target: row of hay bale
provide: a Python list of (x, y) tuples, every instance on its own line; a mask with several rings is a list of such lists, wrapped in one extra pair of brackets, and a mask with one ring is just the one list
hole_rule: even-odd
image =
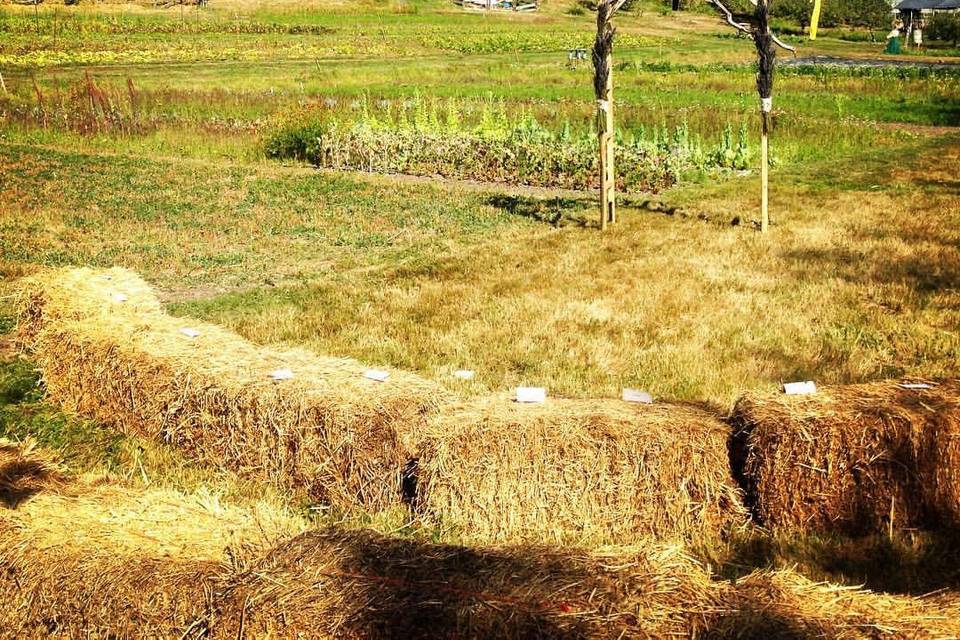
[[(391, 370), (383, 383), (364, 376), (369, 368), (354, 360), (321, 356), (294, 349), (269, 348), (255, 345), (215, 325), (172, 317), (164, 312), (150, 286), (128, 270), (63, 269), (42, 273), (25, 280), (18, 306), (18, 336), (37, 363), (48, 395), (63, 407), (123, 431), (164, 440), (200, 459), (247, 474), (290, 484), (314, 500), (344, 509), (360, 504), (373, 510), (395, 504), (402, 471), (409, 458), (400, 440), (416, 431), (429, 413), (451, 398), (437, 385), (402, 371)], [(274, 373), (288, 369), (294, 377), (277, 381)]]
[(0, 637), (125, 638), (329, 638), (333, 639), (502, 638), (526, 639), (710, 637), (723, 638), (831, 637), (836, 638), (946, 638), (960, 635), (960, 605), (943, 594), (936, 600), (877, 595), (863, 590), (812, 583), (789, 571), (755, 573), (735, 583), (717, 582), (678, 545), (638, 540), (630, 547), (608, 547), (590, 552), (539, 545), (462, 547), (389, 537), (366, 530), (311, 529), (263, 505), (251, 510), (224, 504), (208, 495), (116, 486), (105, 479), (69, 478), (41, 452), (0, 442), (0, 496), (20, 496), (0, 507)]
[[(728, 427), (717, 417), (697, 408), (675, 405), (639, 405), (613, 401), (555, 400), (543, 405), (519, 405), (500, 397), (458, 402), (439, 386), (414, 375), (390, 369), (384, 381), (364, 377), (370, 368), (356, 361), (256, 345), (215, 325), (168, 316), (145, 281), (127, 270), (64, 269), (42, 273), (23, 281), (18, 334), (38, 365), (49, 397), (68, 409), (130, 433), (162, 439), (203, 460), (282, 483), (336, 509), (383, 510), (404, 500), (414, 506), (417, 517), (466, 539), (591, 543), (626, 542), (641, 534), (683, 539), (711, 535), (746, 518), (728, 469), (726, 446)], [(292, 377), (274, 381), (270, 373), (288, 369)]]
[[(46, 272), (25, 280), (19, 308), (19, 336), (40, 367), (49, 396), (67, 408), (119, 429), (168, 441), (197, 457), (282, 483), (336, 509), (384, 510), (405, 499), (422, 519), (466, 538), (491, 541), (534, 540), (562, 543), (618, 543), (643, 535), (691, 539), (722, 532), (747, 519), (740, 491), (757, 522), (773, 528), (853, 533), (960, 525), (960, 385), (954, 381), (905, 385), (895, 382), (821, 388), (815, 395), (749, 394), (737, 402), (729, 422), (707, 410), (676, 404), (637, 405), (614, 400), (552, 400), (545, 404), (521, 405), (499, 397), (460, 402), (438, 385), (412, 374), (389, 369), (385, 381), (368, 378), (369, 367), (353, 360), (256, 345), (221, 327), (166, 315), (149, 285), (128, 270), (67, 269)], [(292, 379), (274, 380), (270, 373), (290, 370)]]

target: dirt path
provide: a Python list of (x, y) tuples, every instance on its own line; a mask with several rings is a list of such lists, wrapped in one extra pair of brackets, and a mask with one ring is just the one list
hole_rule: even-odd
[(948, 62), (929, 56), (912, 59), (900, 57), (880, 58), (863, 57), (865, 58), (839, 57), (824, 55), (814, 55), (795, 58), (785, 58), (778, 63), (785, 67), (794, 67), (815, 66), (853, 68), (919, 68), (960, 72), (960, 60)]

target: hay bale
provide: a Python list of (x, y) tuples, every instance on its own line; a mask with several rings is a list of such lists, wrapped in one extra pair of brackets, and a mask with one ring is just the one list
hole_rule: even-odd
[(757, 572), (739, 580), (727, 592), (726, 611), (711, 620), (709, 637), (721, 639), (747, 638), (782, 639), (807, 638), (824, 638), (857, 640), (871, 638), (926, 639), (960, 638), (960, 601), (956, 594), (920, 598), (879, 594), (855, 587), (813, 582), (790, 570)]
[[(837, 637), (951, 638), (960, 635), (960, 605), (955, 595), (921, 599), (879, 595), (854, 588), (812, 583), (789, 571), (755, 573), (733, 584), (717, 583), (678, 546), (652, 541), (588, 552), (540, 545), (466, 548), (334, 528), (302, 532), (303, 523), (265, 504), (245, 509), (223, 504), (211, 494), (135, 489), (114, 485), (108, 479), (78, 480), (60, 476), (53, 493), (44, 488), (12, 509), (0, 508), (0, 637), (5, 638), (250, 638), (415, 639), (422, 638), (608, 638), (629, 639), (675, 637), (764, 638)], [(9, 484), (16, 492), (35, 482), (27, 473)], [(42, 451), (20, 451), (16, 458), (47, 459)], [(8, 460), (14, 448), (3, 447)]]
[(590, 552), (535, 546), (471, 549), (333, 528), (302, 533), (301, 523), (263, 504), (254, 509), (231, 508), (209, 495), (126, 488), (102, 480), (67, 480), (68, 494), (40, 492), (14, 510), (0, 509), (0, 588), (5, 598), (0, 611), (0, 637), (168, 637), (257, 638), (263, 637), (394, 638), (647, 638), (694, 634), (714, 612), (717, 593), (705, 571), (676, 545), (654, 543)]
[(690, 637), (696, 634), (711, 610), (715, 591), (706, 573), (676, 547), (659, 544), (591, 553), (546, 547), (469, 548), (390, 538), (368, 531), (326, 530), (305, 533), (277, 547), (235, 579), (213, 634), (214, 638), (291, 638), (306, 637), (416, 640), (421, 638), (504, 639), (571, 638), (641, 638)]
[(544, 404), (523, 405), (500, 399), (483, 399), (440, 412), (424, 428), (415, 474), (415, 504), (423, 518), (449, 535), (468, 540), (503, 541), (534, 541), (582, 544), (624, 543), (646, 535), (695, 540), (745, 522), (745, 513), (728, 470), (727, 442), (730, 428), (715, 416), (695, 407), (671, 404), (639, 405), (609, 400), (551, 400)]
[(824, 387), (815, 395), (749, 394), (737, 402), (732, 415), (735, 431), (731, 448), (732, 467), (745, 489), (746, 500), (760, 523), (774, 528), (825, 531), (855, 534), (888, 530), (891, 525), (895, 528), (931, 528), (960, 525), (960, 385), (956, 380), (931, 383), (932, 389), (903, 389), (896, 380), (860, 385)]
[[(0, 637), (44, 637), (48, 635), (71, 637), (198, 637), (209, 625), (214, 594), (229, 568), (228, 564), (252, 550), (264, 549), (300, 530), (300, 523), (263, 504), (247, 510), (221, 504), (217, 497), (208, 493), (186, 494), (163, 490), (135, 490), (116, 486), (102, 479), (78, 480), (60, 476), (55, 494), (43, 489), (11, 509), (0, 508), (0, 593), (5, 594), (0, 612)], [(25, 475), (11, 482), (12, 491), (23, 492), (36, 486), (33, 478)]]
[(15, 307), (18, 320), (17, 339), (22, 347), (29, 349), (38, 332), (51, 321), (72, 319), (76, 320), (107, 315), (149, 313), (162, 313), (162, 308), (151, 287), (133, 272), (122, 268), (99, 270), (87, 268), (72, 268), (42, 271), (21, 279), (18, 283)]
[[(287, 488), (303, 491), (310, 499), (345, 510), (359, 505), (378, 510), (399, 503), (402, 471), (411, 454), (403, 448), (401, 436), (417, 431), (426, 414), (448, 398), (439, 386), (412, 374), (391, 370), (388, 380), (380, 382), (364, 377), (369, 368), (351, 359), (319, 356), (302, 350), (257, 346), (215, 325), (168, 316), (159, 307), (148, 286), (131, 273), (111, 269), (111, 281), (91, 272), (66, 270), (47, 273), (30, 278), (21, 311), (21, 334), (39, 367), (49, 396), (67, 409), (127, 432), (164, 440), (205, 461), (230, 467), (241, 473), (280, 482)], [(269, 374), (278, 369), (291, 369), (295, 378), (276, 382)], [(111, 301), (118, 290), (139, 301), (133, 306)], [(180, 332), (187, 327), (201, 334), (193, 339)]]

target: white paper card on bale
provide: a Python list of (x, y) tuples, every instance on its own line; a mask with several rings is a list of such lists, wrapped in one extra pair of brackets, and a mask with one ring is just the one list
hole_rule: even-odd
[(273, 380), (288, 380), (293, 379), (294, 375), (291, 369), (286, 368), (283, 368), (272, 371), (270, 375)]
[(626, 388), (622, 389), (622, 400), (633, 403), (652, 404), (653, 402), (653, 396), (647, 392), (641, 390)]
[(380, 382), (386, 381), (390, 374), (386, 371), (375, 369), (371, 369), (364, 372), (364, 376), (365, 378)]
[(933, 385), (925, 383), (900, 383), (898, 386), (904, 389), (913, 390), (918, 390), (929, 389), (933, 388)]
[(195, 338), (199, 336), (200, 332), (193, 328), (189, 327), (185, 327), (180, 329), (180, 333), (190, 338)]
[(466, 380), (473, 380), (475, 377), (475, 372), (472, 370), (458, 370), (453, 373), (453, 376), (459, 379)]
[(521, 403), (544, 403), (546, 399), (546, 389), (541, 387), (516, 387), (516, 402)]
[(785, 395), (807, 395), (816, 393), (816, 384), (812, 381), (804, 381), (802, 382), (785, 383), (783, 387)]
[(112, 299), (116, 302), (121, 302), (119, 303), (125, 302), (129, 299), (128, 298), (125, 294), (121, 293), (114, 293), (112, 297)]

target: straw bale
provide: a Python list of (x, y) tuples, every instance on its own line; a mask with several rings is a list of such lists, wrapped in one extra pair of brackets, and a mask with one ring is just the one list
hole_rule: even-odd
[[(538, 545), (468, 548), (333, 528), (303, 532), (302, 523), (265, 504), (243, 509), (221, 503), (213, 494), (119, 487), (105, 479), (71, 479), (62, 474), (54, 486), (44, 487), (12, 508), (0, 508), (0, 638), (324, 638), (351, 640), (442, 638), (598, 638), (714, 637), (719, 638), (956, 638), (960, 633), (960, 602), (955, 594), (923, 599), (875, 594), (859, 589), (811, 582), (790, 571), (758, 572), (731, 584), (714, 582), (702, 567), (685, 555), (680, 545), (648, 541), (587, 551)], [(46, 452), (3, 446), (1, 459), (50, 459)], [(20, 491), (36, 479), (29, 472), (7, 476), (9, 486)]]
[(698, 632), (711, 608), (715, 592), (706, 573), (676, 547), (659, 544), (591, 553), (547, 547), (467, 548), (386, 537), (372, 532), (330, 529), (305, 533), (276, 548), (238, 577), (221, 610), (213, 638), (306, 637), (349, 639), (436, 639), (637, 638), (689, 637)]
[(716, 638), (761, 638), (773, 640), (784, 638), (879, 639), (909, 639), (946, 640), (960, 638), (960, 601), (956, 594), (920, 598), (880, 594), (855, 587), (813, 582), (790, 570), (755, 572), (739, 580), (728, 592), (727, 611), (714, 619), (708, 636)]
[(814, 395), (749, 394), (736, 403), (732, 417), (735, 429), (731, 450), (733, 471), (745, 489), (747, 503), (761, 523), (776, 528), (857, 534), (888, 529), (893, 528), (923, 528), (952, 527), (960, 524), (960, 383), (949, 380), (931, 383), (932, 389), (905, 389), (896, 381), (822, 388)]
[[(320, 356), (301, 350), (257, 346), (215, 325), (170, 316), (160, 310), (142, 309), (116, 312), (106, 302), (115, 290), (130, 287), (142, 298), (150, 288), (129, 272), (108, 281), (85, 273), (79, 285), (61, 291), (61, 278), (76, 279), (74, 271), (56, 271), (32, 278), (27, 285), (40, 289), (44, 312), (21, 315), (21, 324), (40, 318), (39, 325), (25, 330), (49, 396), (66, 408), (127, 432), (165, 440), (203, 460), (274, 481), (303, 492), (313, 500), (346, 510), (359, 505), (375, 510), (399, 503), (402, 469), (411, 455), (402, 447), (401, 435), (416, 432), (425, 415), (447, 399), (442, 388), (413, 374), (390, 369), (387, 381), (380, 382), (364, 377), (369, 368), (351, 359)], [(102, 313), (76, 318), (68, 311), (75, 300), (78, 310), (93, 306), (89, 299), (102, 301)], [(277, 369), (291, 369), (294, 379), (275, 381), (270, 374)], [(193, 328), (201, 334), (193, 339), (180, 332), (184, 328)], [(55, 295), (46, 293), (47, 282), (52, 282)]]
[(420, 458), (407, 485), (423, 518), (460, 539), (495, 541), (533, 541), (582, 544), (626, 543), (642, 535), (689, 539), (721, 533), (727, 528), (746, 522), (738, 491), (729, 474), (727, 447), (729, 427), (715, 416), (696, 407), (672, 404), (639, 405), (610, 400), (551, 400), (543, 404), (519, 404), (500, 399), (482, 399), (443, 410), (426, 425), (420, 444)]
[[(96, 316), (161, 312), (162, 308), (151, 287), (133, 272), (122, 268), (98, 270), (87, 268), (71, 268), (41, 271), (20, 280), (15, 304), (18, 318), (17, 338), (21, 345), (29, 349), (38, 331), (49, 321), (71, 319), (82, 319)], [(126, 297), (124, 302), (115, 298), (119, 295)]]
[[(266, 548), (300, 530), (299, 522), (263, 504), (246, 510), (221, 504), (217, 497), (208, 493), (185, 494), (166, 490), (135, 490), (116, 486), (103, 480), (69, 480), (63, 476), (55, 494), (44, 489), (18, 504), (15, 509), (0, 508), (0, 591), (5, 597), (0, 612), (0, 637), (137, 637), (198, 637), (209, 625), (214, 593), (233, 563), (246, 554)], [(34, 486), (33, 478), (26, 474), (10, 481), (16, 491)]]

